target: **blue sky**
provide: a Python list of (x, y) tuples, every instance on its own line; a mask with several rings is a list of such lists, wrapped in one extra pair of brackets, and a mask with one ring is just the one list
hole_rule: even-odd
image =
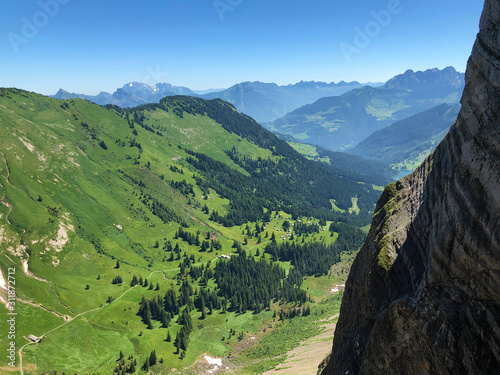
[(384, 81), (408, 69), (421, 70), (451, 66), (463, 72), (476, 35), (483, 2), (479, 0), (358, 0), (354, 1), (324, 0), (24, 0), (0, 0), (2, 9), (0, 16), (0, 86), (21, 88), (45, 94), (54, 94), (60, 87), (72, 92), (96, 94), (101, 90), (111, 92), (131, 80), (152, 84), (161, 81), (196, 89), (224, 88), (243, 81), (259, 81), (286, 84), (312, 80), (332, 82), (357, 80), (361, 82)]

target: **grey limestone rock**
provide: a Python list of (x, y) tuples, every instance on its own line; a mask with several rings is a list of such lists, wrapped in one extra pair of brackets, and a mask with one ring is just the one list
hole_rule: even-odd
[(467, 67), (465, 88), (461, 102), (463, 107), (449, 133), (436, 149), (414, 173), (387, 187), (379, 200), (368, 237), (353, 266), (348, 280), (339, 322), (335, 333), (332, 354), (322, 374), (500, 374), (500, 0), (486, 0), (478, 35)]

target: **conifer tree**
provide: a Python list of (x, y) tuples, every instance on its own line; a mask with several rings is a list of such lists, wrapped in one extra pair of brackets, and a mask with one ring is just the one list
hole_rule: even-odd
[(149, 358), (149, 365), (152, 366), (156, 365), (157, 361), (156, 351), (154, 349), (151, 353), (151, 354)]
[(176, 336), (175, 340), (174, 341), (174, 345), (176, 349), (176, 354), (179, 354), (180, 352), (180, 337), (179, 332)]
[(142, 369), (146, 372), (148, 372), (150, 367), (149, 364), (149, 357), (146, 357), (145, 363), (143, 364)]

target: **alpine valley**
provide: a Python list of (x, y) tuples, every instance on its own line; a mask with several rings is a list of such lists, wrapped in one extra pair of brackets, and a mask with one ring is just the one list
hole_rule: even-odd
[[(464, 87), (464, 74), (457, 72), (452, 66), (442, 70), (436, 69), (415, 72), (410, 70), (389, 80), (386, 84), (380, 87), (365, 86), (348, 92), (340, 96), (326, 97), (297, 109), (283, 117), (265, 125), (274, 132), (291, 136), (302, 142), (321, 146), (334, 151), (345, 151), (356, 146), (368, 136), (396, 122), (443, 104), (453, 105), (458, 103)], [(453, 123), (449, 122), (448, 127)]]
[[(287, 359), (287, 353), (305, 340), (314, 339), (325, 325), (334, 325), (342, 294), (335, 287), (344, 283), (355, 252), (363, 243), (377, 197), (388, 180), (362, 171), (359, 161), (330, 165), (307, 160), (286, 143), (223, 100), (169, 95), (158, 102), (126, 109), (111, 105), (104, 107), (79, 98), (60, 100), (21, 90), (0, 88), (0, 281), (1, 313), (16, 313), (15, 352), (20, 364), (13, 369), (6, 355), (0, 358), (1, 373), (41, 374), (82, 373), (197, 373), (208, 370), (207, 356), (234, 373), (255, 374), (274, 368)], [(328, 328), (326, 337), (314, 345), (319, 356), (308, 359), (314, 369), (328, 350), (333, 331)], [(12, 349), (12, 340), (0, 335), (0, 348), (4, 353)]]
[[(382, 84), (303, 82), (283, 87), (273, 83), (243, 82), (226, 89), (200, 92), (166, 83), (128, 83), (111, 94), (84, 95), (61, 90), (51, 97), (17, 88), (0, 88), (0, 312), (4, 323), (0, 337), (0, 374), (20, 375), (105, 374), (244, 374), (288, 375), (317, 373), (326, 374), (497, 374), (500, 362), (499, 249), (499, 55), (499, 0), (486, 0), (479, 34), (465, 75), (452, 68), (405, 72)], [(414, 172), (394, 183), (396, 174)]]

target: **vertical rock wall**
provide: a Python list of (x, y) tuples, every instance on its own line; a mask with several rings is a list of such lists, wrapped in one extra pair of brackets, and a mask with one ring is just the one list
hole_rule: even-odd
[(479, 33), (468, 63), (461, 113), (449, 133), (435, 151), (414, 173), (387, 187), (379, 200), (369, 235), (352, 268), (334, 340), (332, 355), (322, 374), (500, 374), (500, 0), (486, 0)]

